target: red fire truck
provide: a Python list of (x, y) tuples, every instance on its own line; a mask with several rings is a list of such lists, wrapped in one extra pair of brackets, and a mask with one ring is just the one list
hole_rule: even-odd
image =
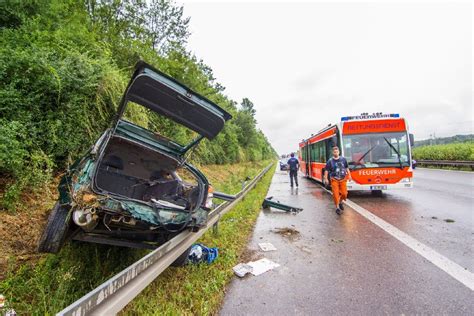
[(325, 127), (316, 134), (302, 141), (299, 145), (299, 159), (302, 173), (308, 177), (322, 182), (325, 165), (328, 159), (332, 157), (332, 148), (335, 144), (340, 148), (341, 156), (345, 157), (349, 165), (353, 181), (347, 183), (348, 190), (368, 190), (378, 192), (389, 189), (413, 188), (413, 174), (411, 154), (411, 147), (414, 142), (413, 134), (409, 134), (406, 120), (398, 114), (389, 114), (375, 113), (370, 116), (367, 112), (357, 116), (342, 117), (339, 123)]

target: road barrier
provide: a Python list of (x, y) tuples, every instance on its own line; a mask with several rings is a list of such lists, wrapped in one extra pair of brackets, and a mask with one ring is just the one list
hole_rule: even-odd
[(474, 161), (460, 161), (440, 160), (417, 160), (417, 164), (420, 166), (425, 166), (446, 167), (470, 167), (472, 171), (473, 169), (474, 171)]
[(270, 164), (238, 193), (235, 200), (222, 203), (210, 212), (207, 225), (197, 232), (184, 231), (147, 255), (122, 271), (55, 315), (113, 315), (118, 313), (185, 251), (210, 228), (217, 224), (222, 215), (231, 210), (251, 189), (255, 187), (258, 181), (266, 174), (273, 164)]

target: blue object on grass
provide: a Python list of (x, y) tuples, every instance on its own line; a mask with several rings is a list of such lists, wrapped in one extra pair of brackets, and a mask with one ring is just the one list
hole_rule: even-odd
[(218, 256), (218, 248), (216, 247), (210, 248), (205, 246), (201, 244), (194, 244), (191, 248), (191, 249), (188, 256), (189, 261), (196, 264), (202, 262), (206, 262), (209, 264), (216, 260)]

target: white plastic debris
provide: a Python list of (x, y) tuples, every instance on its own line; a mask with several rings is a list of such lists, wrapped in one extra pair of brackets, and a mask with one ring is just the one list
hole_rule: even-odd
[(277, 250), (276, 248), (273, 244), (269, 243), (259, 243), (258, 245), (261, 250), (265, 252), (271, 251), (275, 251)]
[(0, 294), (0, 308), (3, 308), (5, 305), (5, 299), (4, 295)]
[(233, 267), (233, 270), (236, 275), (242, 278), (243, 277), (248, 273), (251, 273), (253, 269), (250, 265), (243, 263), (241, 263)]
[(262, 258), (262, 259), (248, 263), (248, 265), (252, 267), (252, 269), (251, 273), (255, 276), (257, 276), (275, 268), (279, 267), (280, 265), (266, 258)]

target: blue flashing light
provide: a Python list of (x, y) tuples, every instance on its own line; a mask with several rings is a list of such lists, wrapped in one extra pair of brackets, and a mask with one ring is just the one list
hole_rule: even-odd
[(398, 118), (401, 116), (397, 113), (398, 114), (384, 114), (380, 112), (378, 113), (371, 114), (365, 113), (360, 114), (362, 115), (356, 116), (351, 116), (341, 117), (341, 121), (343, 122), (353, 120), (375, 119), (380, 118), (385, 118), (389, 117), (394, 118)]

